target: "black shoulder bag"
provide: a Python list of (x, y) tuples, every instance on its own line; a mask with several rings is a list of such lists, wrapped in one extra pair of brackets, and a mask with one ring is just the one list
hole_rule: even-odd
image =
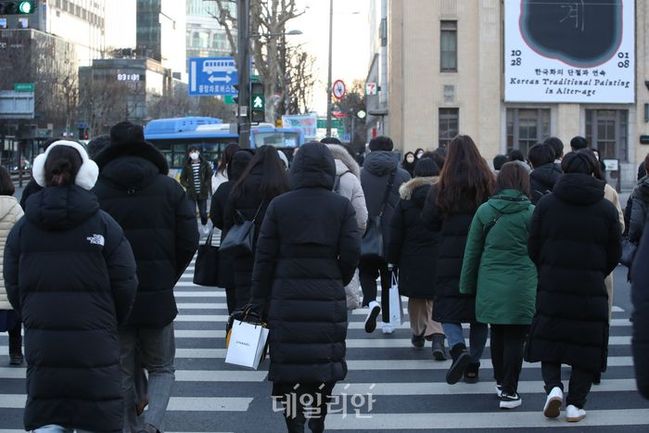
[(395, 169), (390, 176), (379, 212), (378, 216), (369, 217), (368, 219), (366, 231), (363, 236), (361, 242), (361, 257), (364, 259), (371, 259), (375, 260), (384, 258), (384, 251), (383, 244), (384, 244), (382, 228), (382, 217), (386, 206), (389, 199), (389, 195), (392, 189), (397, 169)]
[(254, 248), (255, 228), (255, 222), (260, 212), (263, 205), (263, 201), (259, 206), (253, 220), (247, 221), (240, 211), (236, 210), (236, 212), (243, 223), (232, 226), (227, 233), (220, 246), (220, 251), (228, 254), (241, 255), (251, 254)]
[(214, 229), (212, 229), (205, 243), (199, 246), (196, 259), (193, 279), (193, 283), (202, 286), (218, 286), (219, 272), (218, 259), (219, 247), (213, 246), (212, 241)]

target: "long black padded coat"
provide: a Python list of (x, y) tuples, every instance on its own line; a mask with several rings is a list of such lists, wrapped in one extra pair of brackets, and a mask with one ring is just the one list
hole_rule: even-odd
[[(224, 230), (226, 234), (234, 225), (243, 223), (241, 216), (246, 220), (251, 221), (255, 219), (254, 243), (256, 243), (270, 200), (265, 199), (261, 191), (261, 187), (263, 180), (263, 165), (256, 165), (246, 178), (243, 185), (243, 194), (236, 198), (230, 193), (226, 206), (224, 221)], [(234, 265), (234, 278), (236, 293), (236, 308), (242, 307), (250, 301), (252, 272), (255, 258), (255, 251), (251, 254), (237, 255), (232, 258)]]
[(118, 326), (127, 316), (135, 298), (137, 283), (135, 262), (131, 248), (120, 227), (108, 214), (100, 210), (95, 195), (76, 186), (47, 188), (30, 196), (27, 202), (25, 217), (16, 224), (9, 235), (5, 251), (3, 273), (10, 302), (21, 315), (25, 329), (25, 349), (27, 364), (27, 402), (24, 415), (25, 427), (27, 431), (50, 424), (98, 432), (121, 432), (123, 423), (123, 404)]
[(643, 265), (633, 267), (632, 299), (634, 308), (632, 319), (633, 325), (633, 331), (632, 346), (637, 385), (640, 392), (645, 398), (649, 399), (649, 268), (646, 263), (649, 263), (649, 230), (645, 230), (636, 255), (635, 260)]
[(182, 187), (173, 179), (167, 176), (169, 170), (166, 159), (152, 144), (142, 142), (107, 146), (95, 159), (100, 169), (100, 176), (94, 190), (102, 208), (118, 221), (131, 245), (136, 259), (139, 282), (137, 298), (127, 325), (148, 328), (161, 328), (172, 322), (177, 314), (173, 288), (190, 262), (198, 246), (198, 232), (195, 212)]
[(552, 193), (542, 198), (537, 205), (532, 220), (528, 249), (530, 257), (538, 268), (538, 278), (536, 312), (532, 323), (525, 356), (529, 362), (545, 362), (566, 364), (596, 373), (606, 370), (609, 325), (608, 296), (604, 280), (616, 267), (621, 253), (619, 217), (615, 206), (604, 198), (604, 182), (583, 174), (564, 174), (555, 185)]
[[(227, 232), (225, 229), (225, 217), (227, 204), (231, 190), (240, 177), (253, 156), (250, 152), (245, 150), (235, 152), (230, 163), (227, 168), (228, 178), (229, 180), (219, 185), (212, 197), (210, 209), (210, 218), (214, 226), (222, 231), (220, 241), (222, 242)], [(234, 259), (231, 255), (225, 254), (219, 254), (219, 270), (218, 275), (219, 283), (219, 287), (228, 288), (235, 288)]]
[(399, 290), (401, 295), (419, 299), (434, 299), (435, 293), (435, 288), (434, 284), (436, 272), (435, 261), (437, 257), (440, 238), (439, 232), (433, 232), (423, 222), (421, 215), (428, 193), (437, 179), (432, 177), (419, 177), (404, 183), (399, 190), (401, 198), (396, 208), (391, 222), (388, 249), (388, 262), (399, 266)]
[(431, 189), (426, 201), (422, 214), (422, 218), (427, 227), (441, 236), (436, 264), (436, 273), (434, 285), (435, 295), (435, 307), (433, 313), (433, 320), (443, 323), (469, 323), (475, 321), (475, 294), (465, 295), (460, 293), (459, 288), (464, 252), (469, 230), (476, 210), (468, 199), (462, 201), (466, 207), (459, 212), (451, 214), (443, 214), (437, 203), (438, 185), (434, 185)]
[(360, 256), (360, 234), (353, 207), (349, 200), (331, 191), (334, 185), (335, 171), (334, 159), (325, 145), (318, 143), (310, 143), (301, 148), (293, 162), (291, 173), (292, 191), (274, 199), (269, 206), (258, 241), (253, 277), (253, 303), (268, 307), (270, 363), (269, 380), (280, 383), (318, 384), (336, 382), (345, 378), (347, 370), (345, 359), (347, 324), (347, 310), (344, 286), (351, 281)]

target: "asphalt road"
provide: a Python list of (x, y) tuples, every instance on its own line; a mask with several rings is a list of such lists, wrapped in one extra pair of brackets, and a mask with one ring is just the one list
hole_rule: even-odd
[[(623, 432), (646, 432), (649, 428), (649, 402), (642, 400), (636, 391), (630, 350), (629, 289), (625, 281), (625, 269), (619, 268), (615, 275), (615, 312), (611, 330), (610, 367), (599, 386), (594, 387), (587, 406), (588, 416), (581, 424), (569, 425), (564, 421), (547, 421), (541, 413), (544, 398), (539, 365), (524, 365), (519, 392), (523, 398), (523, 405), (515, 411), (501, 412), (494, 394), (489, 349), (485, 352), (480, 384), (472, 385), (461, 383), (451, 387), (443, 381), (449, 362), (433, 362), (430, 349), (415, 352), (410, 346), (409, 331), (405, 325), (388, 337), (378, 331), (369, 336), (362, 329), (364, 309), (352, 314), (348, 340), (349, 373), (346, 381), (335, 390), (339, 397), (338, 413), (327, 417), (327, 431), (356, 432), (421, 432), (440, 431), (494, 433), (506, 428), (510, 432), (533, 432), (547, 427), (559, 431), (604, 433)], [(270, 397), (271, 385), (266, 380), (267, 360), (257, 372), (224, 364), (224, 329), (227, 312), (223, 290), (195, 286), (190, 282), (193, 271), (190, 266), (175, 290), (180, 312), (175, 324), (177, 347), (177, 382), (168, 413), (166, 432), (205, 432), (272, 433), (285, 431), (282, 415), (274, 412)], [(25, 387), (25, 368), (8, 368), (6, 335), (0, 338), (0, 414), (0, 433), (21, 432)], [(343, 402), (347, 407), (347, 415), (343, 416)], [(355, 406), (361, 408), (358, 416), (354, 411)]]

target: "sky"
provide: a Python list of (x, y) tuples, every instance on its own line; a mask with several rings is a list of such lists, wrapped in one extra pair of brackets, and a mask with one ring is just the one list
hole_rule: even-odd
[[(369, 0), (334, 0), (333, 43), (333, 80), (342, 79), (349, 90), (353, 81), (358, 79), (364, 81), (368, 72), (370, 57), (369, 49), (370, 45), (368, 28)], [(321, 114), (326, 114), (328, 62), (329, 1), (323, 0), (297, 0), (300, 7), (305, 11), (304, 15), (295, 20), (289, 29), (301, 30), (303, 35), (290, 37), (297, 43), (304, 44), (305, 49), (316, 58), (315, 70), (319, 80), (314, 90), (314, 110)]]
[[(349, 89), (355, 79), (364, 80), (368, 71), (370, 58), (369, 49), (368, 18), (370, 0), (334, 0), (333, 65), (333, 80), (342, 79)], [(304, 14), (290, 23), (287, 30), (300, 30), (304, 34), (289, 37), (291, 42), (303, 45), (305, 49), (313, 55), (316, 61), (314, 69), (318, 79), (313, 94), (312, 109), (324, 115), (326, 111), (326, 103), (328, 59), (329, 5), (328, 0), (297, 0), (300, 10), (304, 10)], [(107, 15), (106, 44), (112, 47), (135, 47), (135, 9), (136, 0), (106, 0)]]

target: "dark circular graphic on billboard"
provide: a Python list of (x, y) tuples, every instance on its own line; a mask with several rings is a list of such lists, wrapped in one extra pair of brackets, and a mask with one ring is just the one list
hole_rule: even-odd
[(615, 55), (622, 41), (623, 33), (623, 0), (521, 0), (520, 32), (527, 45), (541, 56), (561, 61), (571, 66), (583, 68), (592, 68), (607, 62)]

